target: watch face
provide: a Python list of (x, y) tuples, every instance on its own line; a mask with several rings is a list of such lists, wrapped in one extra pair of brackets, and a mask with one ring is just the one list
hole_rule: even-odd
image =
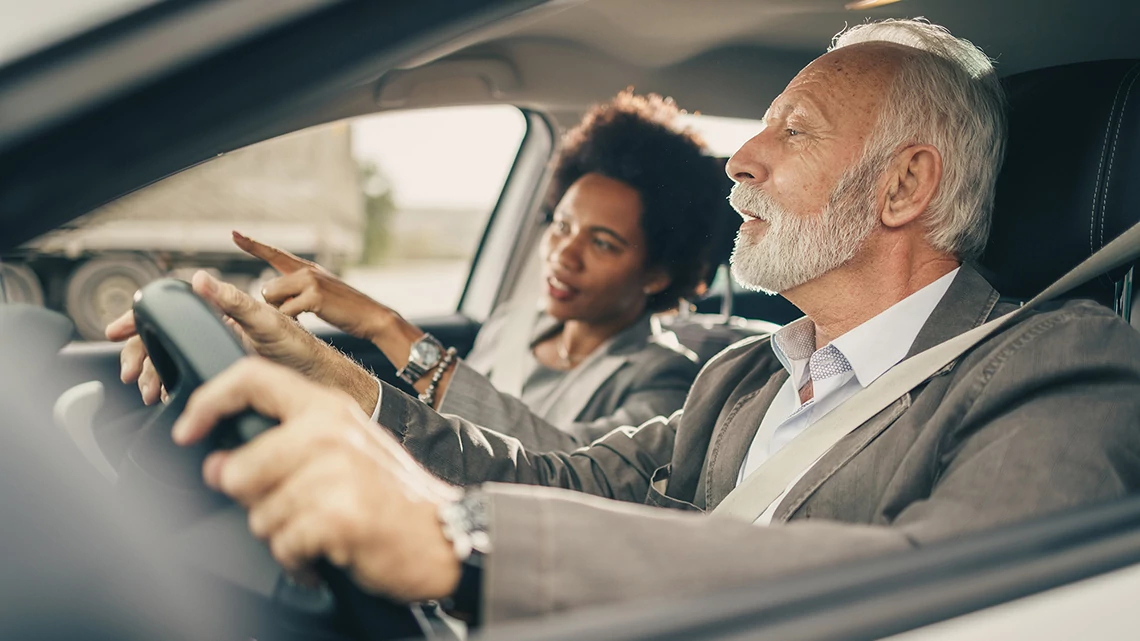
[(427, 366), (434, 365), (441, 358), (442, 354), (439, 345), (432, 341), (426, 340), (420, 340), (413, 345), (409, 356), (410, 360), (421, 366)]

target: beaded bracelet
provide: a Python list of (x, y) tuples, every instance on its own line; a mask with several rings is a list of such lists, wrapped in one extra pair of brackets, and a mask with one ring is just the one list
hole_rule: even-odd
[(444, 374), (450, 367), (457, 357), (457, 350), (453, 347), (447, 349), (446, 353), (434, 372), (428, 386), (423, 393), (419, 394), (419, 400), (429, 406), (434, 408), (435, 394), (438, 385)]

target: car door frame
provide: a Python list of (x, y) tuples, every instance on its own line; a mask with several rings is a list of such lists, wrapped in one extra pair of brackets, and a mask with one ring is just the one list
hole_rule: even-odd
[[(526, 123), (517, 154), (473, 256), (470, 269), (456, 309), (453, 313), (408, 319), (463, 355), (470, 351), (481, 324), (496, 306), (509, 296), (543, 225), (542, 201), (548, 182), (550, 161), (556, 148), (555, 127), (546, 115), (535, 110), (520, 109)], [(395, 377), (395, 369), (386, 357), (368, 341), (328, 327), (313, 333), (355, 359), (382, 380), (411, 393), (411, 388)]]

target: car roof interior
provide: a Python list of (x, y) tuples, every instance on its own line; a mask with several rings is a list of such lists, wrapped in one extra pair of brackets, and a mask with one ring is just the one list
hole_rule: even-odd
[[(973, 41), (996, 61), (1000, 75), (1075, 62), (1140, 56), (1140, 41), (1133, 35), (1140, 20), (1140, 8), (1133, 3), (1101, 0), (1082, 1), (1080, 12), (1062, 0), (906, 0), (870, 10), (845, 10), (843, 0), (719, 0), (713, 3), (684, 0), (612, 0), (585, 2), (571, 0), (547, 3), (497, 27), (435, 53), (438, 58), (426, 63), (424, 55), (367, 83), (355, 86), (311, 115), (318, 122), (384, 109), (479, 103), (507, 103), (544, 110), (562, 123), (572, 123), (589, 104), (606, 99), (627, 86), (673, 96), (683, 108), (717, 116), (757, 119), (792, 76), (825, 49), (839, 29), (869, 19), (924, 16)], [(1022, 20), (1032, 14), (1032, 27)]]

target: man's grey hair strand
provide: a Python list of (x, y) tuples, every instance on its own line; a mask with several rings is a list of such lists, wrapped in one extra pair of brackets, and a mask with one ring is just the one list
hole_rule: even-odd
[(931, 245), (965, 260), (977, 259), (984, 250), (990, 227), (997, 176), (1002, 163), (1006, 134), (1004, 94), (990, 58), (969, 41), (952, 36), (948, 30), (921, 19), (892, 19), (857, 25), (836, 34), (829, 51), (860, 43), (888, 42), (913, 48), (916, 54), (905, 57), (888, 93), (875, 130), (865, 149), (864, 158), (886, 161), (905, 145), (930, 144), (939, 150), (943, 161), (942, 182), (924, 217)]

